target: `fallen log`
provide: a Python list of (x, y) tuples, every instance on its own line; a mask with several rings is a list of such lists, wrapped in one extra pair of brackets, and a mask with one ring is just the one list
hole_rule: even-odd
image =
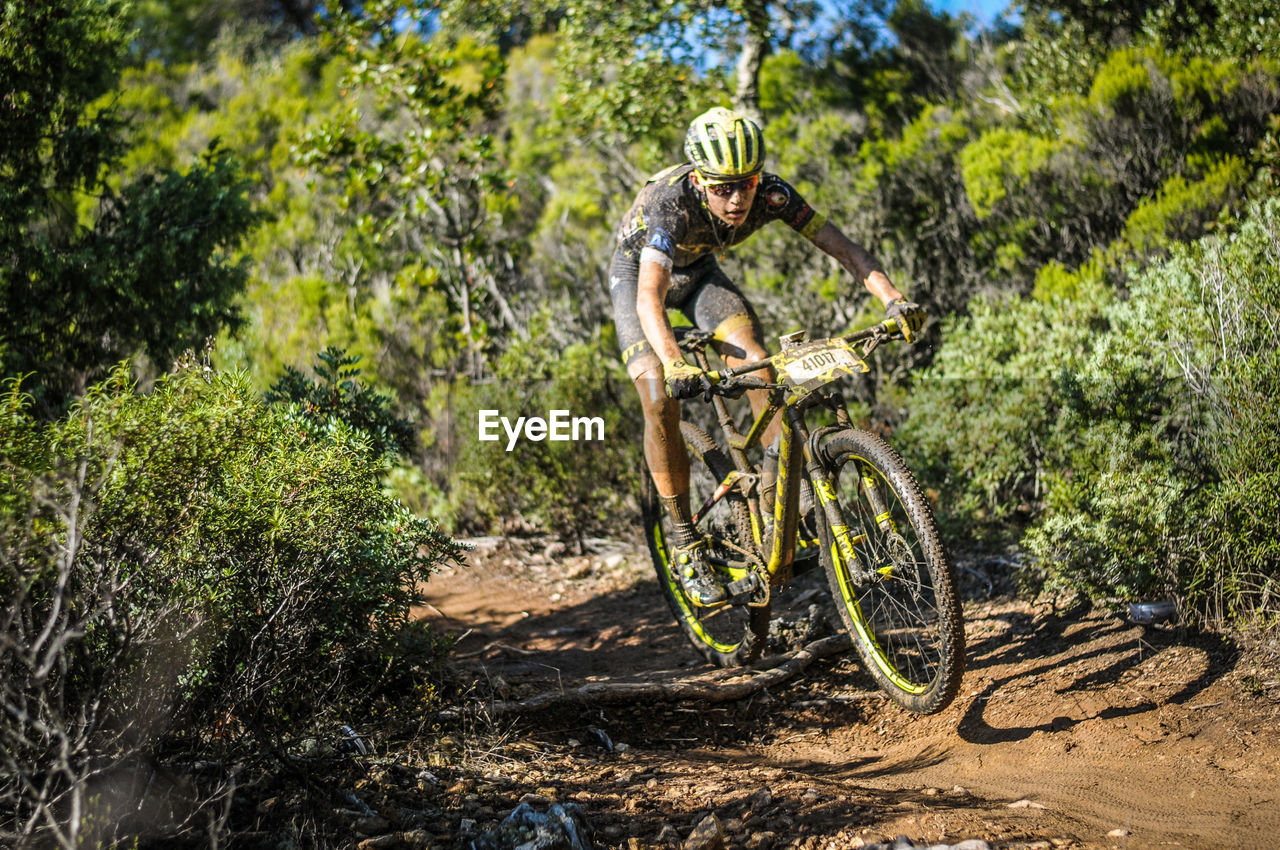
[[(755, 666), (731, 671), (721, 670), (673, 681), (607, 682), (591, 682), (575, 688), (550, 691), (520, 700), (503, 700), (466, 707), (451, 707), (439, 712), (441, 720), (454, 720), (473, 710), (493, 716), (527, 713), (568, 706), (584, 707), (637, 702), (693, 702), (716, 703), (738, 700), (793, 678), (818, 659), (841, 653), (851, 647), (848, 635), (843, 633), (815, 641), (798, 650), (762, 660)], [(877, 692), (865, 692), (868, 698), (882, 696)]]

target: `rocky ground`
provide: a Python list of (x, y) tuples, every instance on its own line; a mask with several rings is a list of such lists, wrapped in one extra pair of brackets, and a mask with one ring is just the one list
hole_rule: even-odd
[[(815, 661), (797, 677), (741, 700), (565, 705), (534, 711), (499, 711), (522, 700), (596, 683), (678, 682), (709, 671), (672, 621), (642, 551), (630, 543), (592, 540), (580, 555), (557, 544), (478, 540), (467, 566), (433, 578), (421, 616), (460, 636), (455, 658), (457, 679), (479, 683), (447, 712), (442, 742), (411, 760), (370, 760), (351, 797), (351, 845), (360, 847), (537, 845), (538, 828), (590, 835), (595, 847), (771, 850), (863, 847), (1040, 848), (1258, 848), (1280, 846), (1280, 677), (1274, 649), (1249, 647), (1174, 627), (1138, 626), (1102, 610), (1020, 601), (1007, 594), (999, 562), (963, 559), (969, 665), (960, 697), (938, 716), (915, 717), (879, 696), (850, 653)], [(825, 600), (820, 573), (798, 578), (781, 608), (793, 620)], [(813, 638), (811, 620), (796, 628)]]

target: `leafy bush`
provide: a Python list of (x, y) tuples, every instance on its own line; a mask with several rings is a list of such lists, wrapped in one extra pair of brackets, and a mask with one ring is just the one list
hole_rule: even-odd
[(895, 441), (928, 486), (939, 491), (939, 515), (951, 535), (969, 539), (1013, 535), (1039, 514), (1045, 493), (1046, 475), (1060, 463), (1058, 416), (1062, 401), (1057, 391), (1059, 376), (1086, 355), (1094, 336), (1102, 329), (1101, 306), (1111, 297), (1107, 289), (1096, 286), (1082, 297), (1069, 299), (979, 299), (973, 303), (970, 317), (950, 321), (942, 332), (946, 341), (930, 369), (916, 373), (908, 418)]
[(143, 351), (163, 367), (182, 351), (241, 321), (237, 297), (245, 288), (247, 272), (234, 253), (243, 235), (259, 221), (246, 196), (248, 188), (230, 156), (213, 144), (188, 170), (138, 174), (122, 187), (111, 187), (106, 177), (122, 159), (126, 124), (112, 100), (128, 38), (122, 20), (128, 5), (114, 0), (52, 0), (41, 3), (6, 4), (0, 11), (0, 86), (6, 105), (0, 127), (0, 340), (0, 375), (32, 374), (28, 390), (54, 411), (62, 411), (87, 382), (101, 379), (117, 361)]
[(1276, 612), (1280, 577), (1280, 539), (1273, 518), (1280, 513), (1280, 415), (1274, 401), (1280, 391), (1280, 200), (1254, 208), (1237, 235), (1209, 237), (1175, 251), (1170, 261), (1137, 278), (1129, 301), (1115, 304), (1107, 313), (1113, 329), (1068, 383), (1070, 413), (1064, 424), (1080, 433), (1080, 445), (1054, 487), (1044, 521), (1028, 538), (1029, 547), (1054, 566), (1063, 580), (1102, 595), (1177, 594), (1203, 618), (1219, 622), (1233, 616)]
[[(282, 408), (265, 406), (243, 377), (189, 363), (145, 395), (137, 393), (123, 368), (87, 395), (64, 420), (40, 426), (16, 385), (6, 394), (0, 420), (4, 513), (0, 523), (0, 591), (6, 599), (0, 634), (0, 690), (7, 705), (22, 707), (0, 718), (0, 834), (13, 839), (39, 834), (65, 845), (121, 838), (142, 825), (109, 810), (142, 811), (121, 778), (140, 755), (154, 755), (161, 740), (175, 741), (166, 750), (219, 758), (273, 750), (343, 708), (367, 702), (382, 688), (420, 678), (422, 641), (403, 639), (418, 585), (457, 551), (451, 543), (382, 492), (369, 439), (341, 425), (319, 434)], [(208, 829), (208, 824), (173, 823), (171, 829)]]
[(367, 438), (373, 458), (391, 460), (408, 452), (412, 446), (412, 432), (408, 421), (392, 413), (390, 397), (373, 390), (358, 380), (361, 370), (355, 367), (361, 358), (337, 348), (330, 347), (318, 355), (315, 369), (318, 380), (309, 378), (291, 367), (286, 367), (284, 375), (274, 384), (266, 395), (267, 402), (293, 403), (304, 422), (317, 431), (330, 432), (344, 425)]
[[(641, 468), (642, 419), (639, 402), (619, 359), (615, 342), (609, 334), (556, 351), (550, 339), (550, 316), (545, 314), (533, 325), (531, 338), (516, 343), (498, 360), (494, 382), (468, 387), (456, 401), (460, 451), (454, 479), (453, 502), (491, 526), (519, 529), (523, 524), (559, 533), (618, 532), (619, 522), (635, 515)], [(508, 452), (508, 437), (500, 426), (496, 442), (478, 440), (479, 411), (494, 410), (514, 423), (521, 416), (549, 418), (549, 411), (563, 410), (573, 417), (601, 418), (604, 440), (519, 442)]]
[[(1110, 599), (1171, 593), (1206, 621), (1276, 610), (1280, 546), (1273, 519), (1280, 510), (1280, 417), (1274, 402), (1280, 389), (1280, 200), (1253, 209), (1238, 233), (1214, 235), (1175, 249), (1169, 261), (1133, 274), (1129, 298), (1114, 298), (1095, 276), (1076, 279), (1071, 296), (975, 303), (971, 317), (948, 325), (947, 342), (930, 370), (919, 373), (909, 418), (898, 439), (927, 483), (939, 491), (941, 516), (953, 536), (1001, 536), (1022, 541), (1059, 583)], [(1058, 288), (1049, 275), (1043, 280), (1045, 293)]]

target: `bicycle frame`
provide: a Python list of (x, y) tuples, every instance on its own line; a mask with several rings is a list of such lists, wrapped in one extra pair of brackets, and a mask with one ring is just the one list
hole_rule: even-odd
[[(780, 354), (734, 368), (707, 372), (713, 383), (765, 369), (813, 360), (801, 374), (814, 373), (801, 382), (789, 377), (785, 384), (772, 385), (768, 404), (755, 419), (745, 435), (738, 430), (722, 396), (715, 395), (710, 399), (727, 441), (734, 469), (695, 512), (694, 523), (735, 487), (740, 488), (747, 500), (755, 543), (761, 549), (769, 586), (775, 586), (788, 581), (795, 554), (800, 516), (798, 508), (801, 476), (808, 478), (832, 536), (832, 558), (844, 564), (850, 576), (860, 583), (874, 577), (862, 567), (854, 548), (863, 538), (850, 534), (829, 474), (817, 458), (817, 441), (826, 429), (810, 433), (803, 411), (817, 402), (826, 401), (836, 415), (839, 429), (852, 426), (845, 404), (823, 389), (840, 377), (870, 370), (864, 358), (896, 329), (891, 321), (842, 337), (805, 342), (803, 332), (783, 336)], [(761, 444), (763, 434), (776, 416), (785, 411), (788, 425), (780, 430), (776, 494), (773, 505), (774, 531), (768, 553), (762, 551), (765, 543), (757, 498), (750, 492), (760, 484), (759, 472), (746, 458), (747, 451)], [(887, 531), (893, 526), (874, 481), (863, 477), (879, 525)], [(709, 370), (703, 342), (691, 351), (701, 368)], [(836, 362), (829, 353), (837, 348), (852, 354), (853, 364)], [(860, 357), (853, 349), (852, 342), (867, 340)]]

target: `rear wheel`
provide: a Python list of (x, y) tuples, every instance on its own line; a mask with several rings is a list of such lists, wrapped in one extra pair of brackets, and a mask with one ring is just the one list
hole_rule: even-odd
[(876, 435), (851, 428), (833, 435), (822, 444), (821, 459), (831, 476), (859, 563), (846, 564), (822, 511), (817, 511), (821, 528), (822, 556), (835, 602), (869, 672), (892, 699), (911, 711), (928, 714), (942, 710), (953, 700), (960, 687), (964, 661), (963, 619), (955, 588), (954, 569), (940, 541), (931, 508), (898, 453)]
[[(740, 666), (748, 663), (760, 655), (767, 637), (770, 611), (767, 599), (761, 605), (747, 604), (751, 594), (741, 593), (731, 597), (730, 603), (714, 608), (696, 607), (683, 591), (669, 564), (672, 525), (662, 508), (648, 472), (643, 476), (642, 508), (645, 537), (664, 596), (686, 636), (711, 663), (720, 666)], [(736, 488), (730, 488), (720, 499), (703, 510), (704, 505), (731, 473), (733, 467), (711, 438), (693, 424), (681, 422), (681, 432), (690, 452), (690, 504), (697, 517), (697, 529), (707, 538), (714, 569), (726, 586), (749, 578), (749, 559), (754, 558), (749, 510), (746, 500)]]

